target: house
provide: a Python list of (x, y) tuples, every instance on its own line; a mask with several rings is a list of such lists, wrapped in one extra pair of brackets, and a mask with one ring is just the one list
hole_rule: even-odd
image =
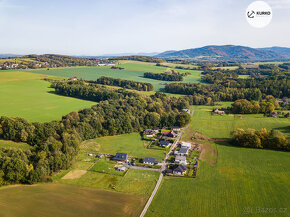
[(179, 165), (173, 170), (173, 174), (178, 175), (184, 175), (187, 169), (187, 166), (185, 165)]
[(175, 159), (175, 162), (173, 163), (180, 164), (187, 164), (186, 157), (186, 156), (177, 155)]
[(181, 148), (186, 148), (190, 149), (191, 147), (191, 143), (185, 142), (183, 142), (180, 144)]
[(178, 136), (178, 132), (176, 131), (171, 131), (171, 133), (173, 136), (174, 137)]
[(216, 109), (215, 108), (214, 113), (222, 115), (226, 113), (223, 111), (218, 110), (220, 109)]
[(171, 131), (178, 131), (176, 132), (180, 131), (180, 127), (176, 126), (172, 126), (174, 127), (171, 127)]
[(159, 144), (159, 146), (164, 147), (162, 148), (166, 148), (170, 146), (170, 142), (165, 140), (161, 140)]
[(123, 172), (126, 171), (127, 168), (123, 166), (121, 167), (117, 167), (116, 170), (119, 171)]
[(98, 158), (102, 158), (103, 156), (103, 154), (98, 154), (97, 156)]
[(174, 138), (174, 135), (170, 132), (166, 131), (162, 131), (164, 132), (161, 132), (161, 137), (164, 139), (170, 138)]
[(173, 170), (171, 169), (166, 169), (165, 172), (165, 174), (172, 174), (173, 172)]
[(149, 129), (147, 129), (142, 133), (148, 137), (153, 137), (156, 133), (156, 131)]
[(74, 81), (78, 80), (77, 77), (74, 77), (69, 79), (70, 81)]
[(271, 117), (277, 118), (278, 117), (278, 113), (276, 112), (272, 112), (270, 116)]
[(125, 153), (116, 153), (116, 154), (113, 158), (113, 160), (122, 161), (126, 161), (128, 159), (128, 155)]
[(189, 148), (182, 148), (178, 151), (174, 151), (176, 152), (173, 154), (177, 155), (186, 156), (188, 155), (188, 152)]
[(154, 159), (156, 158), (154, 158), (146, 157), (143, 159), (143, 163), (145, 164), (152, 165), (158, 164), (158, 161)]

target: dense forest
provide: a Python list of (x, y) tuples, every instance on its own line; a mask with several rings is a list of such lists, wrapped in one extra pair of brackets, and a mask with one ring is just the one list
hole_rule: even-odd
[(113, 57), (108, 59), (112, 61), (121, 60), (128, 60), (139, 61), (146, 62), (159, 63), (166, 62), (166, 60), (159, 58), (147, 56), (142, 56), (135, 55), (131, 56), (127, 56)]
[(246, 147), (250, 148), (271, 149), (290, 151), (290, 143), (287, 139), (281, 132), (274, 130), (268, 131), (265, 129), (258, 130), (250, 129), (245, 130), (241, 129), (237, 129), (237, 130), (233, 132), (232, 144), (236, 146)]
[(96, 82), (96, 83), (105, 85), (122, 87), (124, 88), (137, 90), (140, 91), (153, 91), (154, 89), (152, 84), (150, 83), (139, 82), (130, 80), (118, 79), (115, 78), (102, 76), (103, 77), (98, 78)]
[(184, 80), (184, 76), (186, 76), (186, 74), (182, 73), (172, 72), (174, 73), (166, 73), (168, 72), (160, 73), (156, 73), (146, 72), (145, 74), (144, 72), (144, 77), (147, 78), (158, 80), (169, 81), (182, 81)]

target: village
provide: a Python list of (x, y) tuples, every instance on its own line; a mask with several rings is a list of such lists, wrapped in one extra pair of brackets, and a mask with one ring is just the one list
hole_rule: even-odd
[(166, 127), (160, 128), (147, 129), (142, 132), (141, 131), (142, 139), (150, 144), (146, 148), (150, 149), (163, 150), (167, 153), (162, 163), (150, 156), (147, 156), (143, 158), (138, 158), (134, 156), (130, 156), (126, 153), (88, 153), (88, 156), (96, 158), (95, 165), (91, 169), (98, 168), (94, 171), (105, 173), (120, 175), (125, 175), (129, 169), (135, 169), (156, 171), (160, 172), (164, 175), (182, 177), (195, 178), (198, 167), (199, 154), (201, 150), (199, 146), (186, 142), (180, 141), (180, 139), (183, 129), (177, 126), (173, 126), (169, 128)]

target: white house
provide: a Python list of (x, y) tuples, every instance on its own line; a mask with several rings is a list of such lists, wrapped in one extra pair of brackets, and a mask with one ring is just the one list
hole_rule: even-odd
[(181, 144), (181, 148), (186, 148), (190, 149), (191, 147), (191, 143), (185, 142), (181, 142), (180, 146)]
[(187, 163), (186, 158), (187, 157), (183, 156), (178, 155), (177, 157), (176, 155), (175, 162), (177, 164), (182, 164), (186, 165)]

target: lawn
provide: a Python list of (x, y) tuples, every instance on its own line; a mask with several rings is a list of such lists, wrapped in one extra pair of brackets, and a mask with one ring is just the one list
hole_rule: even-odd
[(141, 196), (125, 194), (74, 186), (55, 184), (41, 184), (43, 185), (23, 186), (15, 186), (0, 188), (0, 216), (5, 217), (37, 217), (41, 216), (50, 217), (60, 216), (65, 217), (77, 217), (81, 216), (92, 217), (96, 216), (117, 217), (135, 217), (139, 215), (145, 203), (145, 198)]
[(45, 122), (55, 120), (60, 120), (62, 116), (67, 114), (74, 110), (78, 110), (92, 106), (97, 103), (68, 97), (60, 96), (49, 92), (54, 89), (49, 88), (50, 83), (41, 79), (49, 76), (23, 71), (8, 71), (0, 71), (0, 116), (21, 117), (31, 121)]
[(148, 211), (146, 216), (151, 217), (161, 217), (174, 216), (185, 217), (191, 216), (202, 217), (218, 217), (261, 216), (289, 216), (289, 211), (290, 191), (289, 184), (290, 174), (289, 170), (290, 164), (290, 153), (277, 151), (267, 150), (250, 149), (227, 146), (226, 144), (217, 144), (218, 152), (218, 157), (217, 164), (213, 165), (201, 161), (198, 172), (197, 178), (193, 179), (185, 178), (178, 178), (166, 177), (163, 182)]
[[(154, 91), (161, 91), (164, 87), (163, 83), (172, 83), (169, 81), (163, 81), (146, 78), (143, 77), (144, 72), (153, 72), (158, 73), (167, 71), (170, 68), (164, 67), (159, 67), (151, 64), (139, 62), (135, 62), (131, 63), (123, 63), (117, 66), (123, 67), (125, 70), (112, 69), (108, 66), (100, 67), (73, 67), (59, 68), (55, 68), (48, 70), (44, 69), (27, 70), (32, 73), (48, 75), (53, 76), (72, 77), (77, 76), (75, 77), (82, 78), (88, 80), (95, 80), (102, 76), (131, 80), (142, 82), (146, 82), (151, 83), (154, 87)], [(195, 71), (191, 70), (175, 70), (181, 72), (187, 72), (192, 73), (187, 76), (183, 82), (190, 83), (196, 83), (200, 82), (201, 72), (196, 70)]]
[(125, 172), (118, 171), (114, 168), (117, 163), (116, 161), (112, 161), (103, 157), (103, 158), (98, 160), (92, 167), (90, 170), (91, 171), (93, 171), (98, 172), (111, 174), (116, 175), (120, 175), (120, 176), (124, 175)]
[(161, 161), (164, 159), (165, 155), (165, 151), (159, 150), (150, 149), (146, 149), (144, 146), (144, 142), (145, 141), (141, 140), (141, 137), (139, 133), (130, 133), (132, 134), (127, 134), (112, 136), (102, 137), (91, 140), (86, 141), (85, 143), (90, 142), (88, 143), (99, 145), (99, 150), (97, 150), (101, 153), (112, 154), (118, 153), (116, 152), (126, 153), (131, 157), (139, 157), (137, 158), (152, 157), (157, 159), (155, 160)]
[[(290, 136), (290, 132), (289, 128), (290, 124), (290, 119), (280, 118), (275, 118), (265, 117), (261, 114), (239, 115), (235, 115), (231, 114), (222, 116), (216, 114), (212, 115), (211, 112), (214, 106), (193, 106), (194, 112), (193, 118), (191, 124), (191, 128), (203, 132), (207, 136), (213, 138), (230, 138), (230, 133), (238, 128), (242, 128), (246, 129), (249, 128), (258, 129), (265, 128), (269, 130), (271, 129), (275, 129), (279, 130), (284, 133), (288, 136)], [(225, 105), (229, 106), (230, 102)]]

